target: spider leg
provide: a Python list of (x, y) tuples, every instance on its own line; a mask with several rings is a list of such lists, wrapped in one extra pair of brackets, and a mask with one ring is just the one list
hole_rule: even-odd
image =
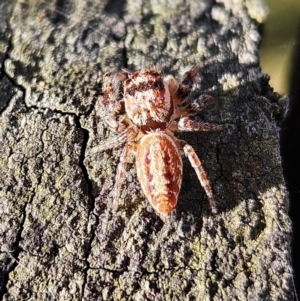
[(201, 111), (207, 107), (214, 103), (214, 99), (212, 96), (204, 94), (202, 94), (196, 99), (184, 107), (187, 111), (190, 114), (187, 116), (191, 116), (196, 114), (196, 113)]
[(122, 68), (123, 73), (130, 75), (132, 75), (134, 72), (126, 68)]
[(182, 117), (191, 116), (195, 116), (198, 112), (202, 110), (208, 106), (214, 103), (214, 98), (211, 96), (203, 94), (193, 101), (188, 103), (187, 98), (191, 91), (196, 77), (199, 73), (199, 67), (195, 66), (185, 73), (182, 81), (179, 84), (174, 77), (170, 75), (165, 77), (165, 81), (168, 85), (169, 89), (173, 102), (176, 107), (174, 118), (175, 119)]
[(125, 177), (127, 164), (129, 160), (133, 150), (134, 145), (136, 144), (127, 144), (124, 148), (121, 154), (119, 163), (117, 168), (117, 172), (115, 180), (114, 192), (113, 199), (113, 206), (116, 210), (117, 209), (121, 190)]
[(220, 125), (203, 122), (191, 119), (188, 117), (181, 117), (178, 121), (174, 120), (167, 128), (168, 132), (185, 132), (206, 131), (218, 131), (223, 129), (224, 128)]
[(201, 162), (193, 147), (189, 144), (185, 144), (183, 148), (183, 150), (185, 154), (188, 158), (191, 164), (195, 171), (200, 182), (205, 191), (207, 196), (213, 213), (217, 213), (217, 208), (213, 195), (212, 189), (209, 180)]
[(132, 125), (125, 129), (120, 135), (113, 137), (110, 139), (104, 141), (90, 150), (88, 156), (92, 155), (98, 152), (100, 152), (104, 150), (115, 148), (123, 144), (128, 141), (130, 141), (134, 139), (138, 133), (138, 128), (134, 125)]
[(188, 117), (183, 117), (179, 119), (177, 126), (177, 131), (185, 132), (200, 131), (217, 131), (222, 130), (222, 126), (220, 125), (202, 122), (201, 121), (193, 120)]
[(183, 78), (178, 88), (178, 92), (177, 92), (182, 100), (183, 100), (189, 95), (191, 91), (196, 77), (199, 73), (200, 68), (199, 66), (195, 66), (185, 73)]
[(112, 115), (114, 114), (110, 114), (106, 116), (103, 119), (106, 125), (108, 125), (113, 131), (117, 133), (121, 133), (125, 128), (126, 127), (124, 123), (123, 124), (123, 120), (119, 121), (116, 120), (116, 116)]
[(121, 104), (123, 87), (122, 82), (122, 76), (115, 72), (113, 73), (107, 73), (103, 75), (103, 81), (102, 89), (103, 95), (102, 100), (101, 100), (104, 105), (106, 110), (110, 113), (119, 113), (122, 108)]
[(167, 84), (169, 88), (170, 93), (173, 100), (174, 105), (178, 105), (184, 102), (184, 101), (190, 93), (192, 89), (195, 78), (199, 72), (199, 67), (195, 66), (185, 73), (182, 81), (179, 84), (177, 81), (173, 76), (169, 75), (164, 79)]
[(106, 125), (108, 125), (114, 132), (118, 133), (122, 133), (124, 130), (132, 125), (132, 121), (124, 115), (117, 119), (117, 117), (111, 114), (108, 115), (103, 117), (103, 119)]
[(178, 97), (177, 92), (179, 88), (179, 84), (177, 80), (171, 75), (167, 75), (164, 79), (165, 84), (167, 84), (171, 96), (174, 104), (175, 105), (179, 104), (181, 101), (182, 100)]
[(121, 133), (126, 126), (124, 122), (125, 117), (119, 118), (119, 116), (125, 114), (125, 107), (123, 99), (123, 82), (128, 78), (127, 74), (120, 72), (113, 72), (104, 74), (103, 79), (103, 83), (102, 88), (103, 96), (101, 97), (101, 101), (97, 102), (95, 107), (96, 115), (102, 117), (107, 125), (116, 132)]
[(181, 117), (193, 116), (197, 115), (197, 113), (201, 111), (205, 108), (210, 105), (214, 102), (214, 98), (208, 95), (202, 94), (204, 95), (200, 95), (200, 97), (189, 103), (185, 104), (184, 105), (185, 101), (184, 101), (178, 106), (176, 106), (175, 114), (174, 115), (174, 119), (177, 119)]

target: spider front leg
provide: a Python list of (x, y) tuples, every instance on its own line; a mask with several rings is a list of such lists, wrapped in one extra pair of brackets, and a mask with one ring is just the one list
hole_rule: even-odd
[(211, 208), (213, 213), (217, 213), (217, 208), (216, 203), (214, 199), (212, 189), (209, 180), (201, 162), (193, 147), (189, 144), (185, 144), (183, 148), (183, 150), (185, 154), (188, 158), (190, 162), (196, 173), (201, 185), (204, 189), (208, 198)]
[(195, 66), (185, 73), (181, 82), (179, 85), (177, 93), (179, 97), (180, 97), (182, 101), (186, 99), (186, 98), (190, 93), (191, 91), (196, 77), (199, 73), (200, 68), (199, 66)]
[(184, 101), (190, 93), (191, 91), (196, 77), (199, 73), (199, 67), (195, 66), (185, 73), (181, 82), (179, 84), (177, 81), (173, 76), (169, 75), (164, 79), (167, 84), (174, 103), (176, 105), (183, 103)]
[(126, 125), (125, 118), (123, 117), (125, 113), (125, 107), (123, 99), (123, 82), (127, 79), (127, 75), (121, 72), (105, 73), (103, 79), (103, 83), (102, 90), (103, 92), (102, 101), (101, 101), (105, 108), (96, 107), (96, 114), (102, 116), (106, 124), (113, 130), (118, 133), (120, 133), (125, 129)]

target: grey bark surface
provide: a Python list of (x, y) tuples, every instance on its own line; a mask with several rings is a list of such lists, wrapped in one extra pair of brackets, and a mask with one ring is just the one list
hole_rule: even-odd
[[(294, 300), (290, 250), (291, 226), (288, 214), (288, 200), (283, 178), (279, 150), (278, 123), (285, 115), (286, 103), (273, 92), (259, 66), (258, 50), (261, 39), (259, 29), (266, 15), (264, 3), (258, 0), (148, 1), (17, 1), (0, 4), (1, 93), (0, 98), (0, 213), (0, 300)], [(175, 76), (195, 65), (201, 66), (201, 73), (195, 84), (191, 99), (205, 93), (215, 97), (215, 105), (200, 114), (204, 121), (223, 124), (223, 131), (180, 135), (189, 143), (194, 146), (209, 176), (218, 205), (218, 214), (212, 215), (205, 195), (189, 162), (185, 158), (183, 183), (178, 206), (171, 218), (164, 222), (157, 216), (141, 192), (132, 157), (123, 187), (118, 211), (112, 208), (113, 184), (121, 149), (108, 150), (92, 156), (86, 156), (91, 147), (113, 135), (95, 112), (101, 98), (102, 74), (125, 67), (132, 70), (155, 67)]]

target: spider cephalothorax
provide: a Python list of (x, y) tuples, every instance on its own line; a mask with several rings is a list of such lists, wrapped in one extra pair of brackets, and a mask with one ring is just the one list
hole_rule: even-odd
[(191, 90), (195, 78), (199, 71), (197, 66), (186, 72), (182, 81), (178, 83), (173, 76), (163, 77), (160, 71), (149, 69), (132, 73), (126, 69), (122, 72), (109, 73), (104, 75), (103, 88), (104, 119), (107, 125), (118, 134), (113, 138), (108, 140), (93, 148), (92, 153), (123, 145), (123, 149), (117, 171), (114, 195), (115, 200), (118, 199), (126, 171), (126, 165), (131, 154), (136, 150), (136, 162), (137, 174), (143, 191), (152, 206), (164, 220), (176, 206), (182, 182), (182, 167), (181, 152), (186, 155), (197, 174), (199, 181), (205, 190), (212, 209), (216, 210), (215, 203), (210, 183), (201, 162), (194, 149), (184, 141), (177, 138), (174, 133), (188, 131), (202, 131), (221, 130), (220, 126), (201, 122), (189, 118), (213, 101), (210, 96), (202, 95), (194, 101), (187, 103), (185, 101)]
[(167, 81), (165, 81), (160, 72), (150, 69), (134, 73), (124, 82), (124, 99), (127, 116), (131, 119), (133, 123), (141, 128), (144, 132), (155, 129), (165, 129), (170, 122), (174, 112), (174, 106), (171, 98)]

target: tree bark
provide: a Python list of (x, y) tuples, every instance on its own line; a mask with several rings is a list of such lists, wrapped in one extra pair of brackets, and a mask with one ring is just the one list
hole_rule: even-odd
[[(285, 114), (287, 100), (278, 96), (268, 84), (268, 77), (262, 74), (259, 65), (260, 27), (268, 11), (261, 0), (145, 1), (24, 1), (1, 3), (0, 31), (1, 51), (0, 151), (1, 273), (0, 280), (0, 300), (294, 300), (290, 250), (291, 226), (288, 214), (288, 201), (281, 167), (278, 126)], [(205, 93), (214, 97), (215, 105), (198, 116), (209, 122), (222, 124), (222, 132), (193, 133), (180, 136), (196, 148), (212, 184), (219, 214), (211, 214), (205, 194), (189, 162), (184, 160), (183, 184), (176, 211), (165, 223), (158, 217), (142, 194), (137, 178), (133, 159), (129, 165), (118, 211), (112, 207), (113, 184), (122, 148), (104, 151), (94, 156), (87, 156), (90, 148), (112, 135), (96, 113), (101, 94), (102, 74), (126, 67), (132, 70), (154, 67), (176, 76), (196, 64), (202, 67), (190, 99)]]

